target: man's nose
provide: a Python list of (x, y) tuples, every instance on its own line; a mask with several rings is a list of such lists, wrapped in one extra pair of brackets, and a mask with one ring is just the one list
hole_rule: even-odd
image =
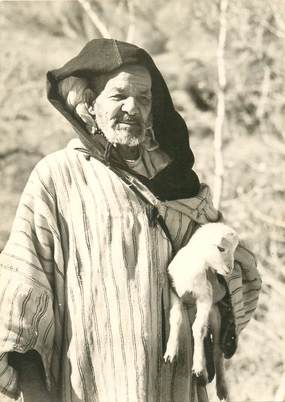
[(138, 109), (136, 99), (133, 97), (131, 96), (125, 99), (121, 109), (122, 109), (122, 111), (126, 112), (130, 115), (135, 115), (138, 113)]

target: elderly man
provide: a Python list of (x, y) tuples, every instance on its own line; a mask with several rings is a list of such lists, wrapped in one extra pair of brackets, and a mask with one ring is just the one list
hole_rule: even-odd
[[(164, 363), (163, 358), (168, 333), (169, 289), (167, 267), (176, 251), (186, 243), (199, 225), (219, 219), (219, 213), (213, 208), (208, 187), (200, 184), (192, 168), (194, 158), (189, 146), (186, 124), (174, 109), (166, 84), (149, 55), (143, 50), (133, 45), (113, 40), (100, 39), (89, 42), (77, 56), (60, 69), (48, 73), (48, 98), (72, 125), (78, 135), (65, 149), (47, 156), (34, 169), (23, 193), (9, 240), (1, 256), (0, 363), (0, 391), (14, 397), (22, 390), (26, 401), (53, 399), (57, 402), (183, 402), (208, 401), (205, 389), (192, 374), (192, 340), (191, 327), (195, 311), (191, 302), (185, 306), (177, 359), (174, 364)], [(247, 322), (256, 306), (259, 282), (253, 257), (244, 249), (239, 248), (237, 268), (227, 286), (211, 276), (215, 301), (227, 307), (223, 313), (222, 346), (228, 357), (235, 352), (239, 332)], [(46, 393), (40, 371), (45, 373)]]

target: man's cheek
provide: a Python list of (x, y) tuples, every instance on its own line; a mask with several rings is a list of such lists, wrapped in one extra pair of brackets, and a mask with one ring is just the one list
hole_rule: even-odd
[(98, 113), (96, 115), (98, 124), (104, 127), (105, 129), (108, 126), (112, 125), (112, 119), (108, 112), (107, 111), (103, 112), (102, 111), (98, 111)]
[(112, 105), (112, 108), (109, 109), (109, 115), (110, 119), (114, 119), (114, 120), (119, 118), (122, 113), (121, 107), (123, 106), (119, 103), (115, 104), (117, 105)]

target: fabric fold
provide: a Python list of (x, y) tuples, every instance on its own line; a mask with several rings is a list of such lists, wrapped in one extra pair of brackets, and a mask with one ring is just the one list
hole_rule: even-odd
[(16, 397), (19, 392), (17, 374), (13, 368), (8, 365), (8, 356), (9, 352), (25, 353), (31, 350), (36, 350), (41, 357), (45, 373), (47, 387), (50, 388), (51, 384), (50, 370), (53, 352), (54, 330), (53, 296), (54, 261), (56, 253), (54, 244), (59, 238), (56, 228), (54, 204), (50, 190), (45, 189), (40, 180), (35, 170), (29, 180), (22, 195), (10, 236), (8, 241), (0, 256), (0, 293), (1, 297), (0, 312), (0, 388), (3, 392)]

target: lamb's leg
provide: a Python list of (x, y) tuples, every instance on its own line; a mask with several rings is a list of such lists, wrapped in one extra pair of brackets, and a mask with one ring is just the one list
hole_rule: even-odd
[(165, 362), (169, 361), (172, 362), (177, 355), (178, 349), (179, 333), (182, 321), (182, 303), (176, 294), (171, 290), (171, 300), (170, 319), (169, 317), (170, 323), (170, 332), (166, 350), (164, 357)]
[(217, 394), (220, 400), (227, 400), (228, 396), (228, 390), (226, 380), (225, 378), (224, 361), (223, 355), (219, 344), (221, 323), (221, 318), (220, 313), (218, 307), (214, 305), (211, 310), (210, 315), (210, 325), (212, 330), (213, 340), (213, 354), (216, 376), (216, 386)]
[(207, 384), (208, 380), (204, 350), (204, 339), (207, 333), (208, 327), (208, 321), (209, 315), (211, 308), (212, 302), (210, 298), (209, 299), (205, 298), (204, 300), (197, 300), (197, 310), (195, 320), (192, 327), (194, 342), (193, 366), (192, 369), (193, 373)]

